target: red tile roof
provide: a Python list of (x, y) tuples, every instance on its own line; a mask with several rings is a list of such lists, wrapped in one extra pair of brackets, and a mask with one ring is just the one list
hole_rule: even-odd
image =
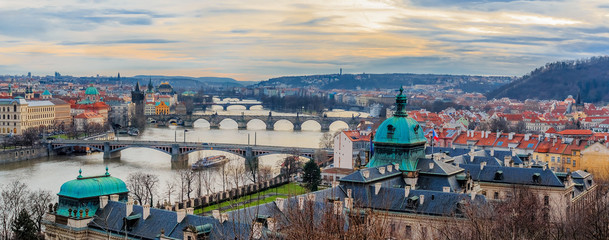
[(559, 132), (556, 134), (567, 135), (592, 135), (592, 131), (591, 130), (583, 129), (568, 129)]

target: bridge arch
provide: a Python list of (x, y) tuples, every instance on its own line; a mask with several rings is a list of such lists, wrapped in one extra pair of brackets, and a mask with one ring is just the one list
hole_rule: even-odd
[(328, 127), (330, 131), (337, 131), (343, 129), (347, 129), (349, 128), (349, 124), (347, 122), (340, 120), (336, 120), (338, 121), (333, 121)]
[(250, 110), (262, 110), (264, 109), (262, 105), (252, 105), (251, 107), (250, 105)]
[(103, 145), (96, 145), (88, 144), (82, 143), (84, 144), (78, 144), (58, 145), (54, 145), (51, 147), (55, 150), (63, 149), (64, 148), (79, 147), (83, 147), (83, 148), (87, 147), (97, 151), (104, 152)]
[(206, 119), (201, 118), (196, 120), (193, 123), (193, 127), (196, 128), (209, 128), (211, 127), (211, 123)]
[(226, 105), (226, 110), (247, 110), (247, 107), (246, 106), (235, 103), (236, 104), (229, 104), (227, 107)]
[(276, 130), (284, 130), (288, 131), (290, 130), (294, 130), (294, 123), (291, 122), (291, 121), (284, 119), (279, 119), (273, 123), (273, 129)]
[(322, 127), (321, 125), (318, 121), (314, 120), (307, 120), (301, 124), (301, 130), (310, 131), (321, 131)]
[(221, 119), (218, 124), (220, 129), (238, 129), (239, 125), (237, 121), (232, 118), (228, 117)]
[(143, 145), (141, 146), (128, 146), (112, 148), (110, 151), (110, 152), (114, 152), (121, 151), (127, 149), (138, 149), (136, 148), (145, 149), (150, 149), (170, 155), (171, 155), (171, 147), (167, 146), (168, 147), (163, 147), (147, 146)]
[(267, 126), (266, 122), (260, 119), (251, 119), (251, 120), (247, 122), (246, 127), (247, 125), (247, 129), (256, 130), (264, 130), (268, 127)]

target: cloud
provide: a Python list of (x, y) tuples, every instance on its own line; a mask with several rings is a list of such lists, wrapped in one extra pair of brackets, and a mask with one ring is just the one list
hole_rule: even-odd
[(91, 41), (85, 42), (87, 41), (77, 42), (62, 42), (59, 44), (64, 45), (104, 45), (125, 44), (155, 44), (176, 43), (180, 41), (169, 40), (163, 39), (127, 39), (125, 40), (120, 40), (98, 41)]

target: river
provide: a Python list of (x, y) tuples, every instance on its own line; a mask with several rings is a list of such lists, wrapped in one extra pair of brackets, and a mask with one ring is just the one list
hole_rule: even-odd
[[(3, 185), (13, 180), (19, 179), (29, 185), (31, 189), (40, 189), (49, 190), (54, 194), (58, 193), (61, 185), (65, 182), (76, 178), (80, 168), (83, 176), (99, 175), (104, 174), (106, 165), (111, 175), (126, 181), (130, 173), (141, 171), (153, 173), (160, 177), (159, 194), (161, 198), (167, 182), (173, 181), (177, 178), (177, 171), (171, 169), (170, 156), (159, 151), (145, 148), (131, 148), (121, 151), (120, 160), (104, 161), (101, 153), (95, 153), (84, 155), (62, 155), (8, 164), (0, 165), (0, 184)], [(291, 147), (318, 147), (320, 138), (323, 134), (316, 123), (303, 124), (303, 131), (292, 131), (290, 122), (280, 122), (275, 126), (277, 130), (267, 131), (263, 122), (250, 121), (247, 130), (238, 130), (235, 122), (227, 121), (222, 123), (220, 129), (209, 129), (209, 125), (205, 121), (196, 122), (194, 128), (186, 128), (173, 126), (160, 128), (149, 127), (138, 137), (119, 136), (119, 140), (133, 139), (167, 141), (182, 141), (214, 143), (229, 143), (248, 144), (248, 135), (250, 144), (267, 145)], [(189, 154), (189, 163), (192, 163), (202, 157), (221, 154), (231, 158), (229, 165), (243, 165), (244, 159), (228, 153), (216, 151), (202, 151)], [(274, 173), (277, 174), (279, 162), (286, 155), (268, 155), (260, 158), (260, 164), (273, 167)], [(226, 112), (215, 108), (210, 111), (228, 115), (240, 115), (242, 111), (247, 114), (268, 114), (268, 110), (254, 109), (247, 111), (243, 109), (231, 109)], [(329, 113), (329, 116), (350, 116), (355, 113), (349, 112), (336, 111)], [(337, 122), (330, 127), (331, 132), (347, 127), (344, 123)], [(222, 188), (221, 181), (216, 180), (212, 190), (217, 191)], [(218, 169), (211, 169), (212, 175), (217, 179), (221, 179)], [(277, 117), (283, 114), (273, 112)]]

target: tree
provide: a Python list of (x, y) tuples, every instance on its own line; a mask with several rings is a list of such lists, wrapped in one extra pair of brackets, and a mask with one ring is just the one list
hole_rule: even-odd
[(333, 134), (327, 132), (323, 134), (320, 139), (319, 146), (321, 148), (333, 148), (334, 141), (333, 136)]
[(154, 204), (153, 197), (157, 190), (159, 181), (158, 176), (150, 173), (136, 172), (129, 175), (127, 183), (129, 187), (131, 193), (137, 200), (141, 204)]
[(41, 225), (42, 219), (45, 213), (47, 212), (49, 203), (51, 203), (53, 196), (51, 192), (47, 190), (40, 189), (29, 194), (29, 203), (32, 214), (31, 218), (32, 218), (36, 225), (36, 229), (40, 234), (42, 230)]
[(316, 163), (313, 159), (311, 159), (304, 165), (303, 170), (303, 181), (306, 185), (306, 188), (310, 190), (311, 191), (317, 191), (319, 184), (320, 186), (321, 180), (321, 174), (319, 166)]
[(300, 169), (301, 167), (299, 160), (299, 155), (297, 151), (298, 150), (292, 150), (293, 154), (290, 155), (285, 158), (281, 165), (281, 174), (286, 176), (291, 179)]
[(29, 213), (25, 209), (21, 209), (18, 216), (15, 220), (11, 225), (11, 229), (14, 234), (14, 239), (21, 240), (27, 240), (38, 239), (35, 224), (30, 217)]
[(27, 209), (27, 199), (26, 199), (29, 194), (28, 186), (20, 181), (16, 180), (11, 182), (3, 188), (0, 194), (1, 201), (0, 204), (0, 220), (3, 227), (2, 229), (3, 237), (2, 239), (11, 239), (11, 233), (10, 228), (13, 222), (17, 217), (21, 209)]

